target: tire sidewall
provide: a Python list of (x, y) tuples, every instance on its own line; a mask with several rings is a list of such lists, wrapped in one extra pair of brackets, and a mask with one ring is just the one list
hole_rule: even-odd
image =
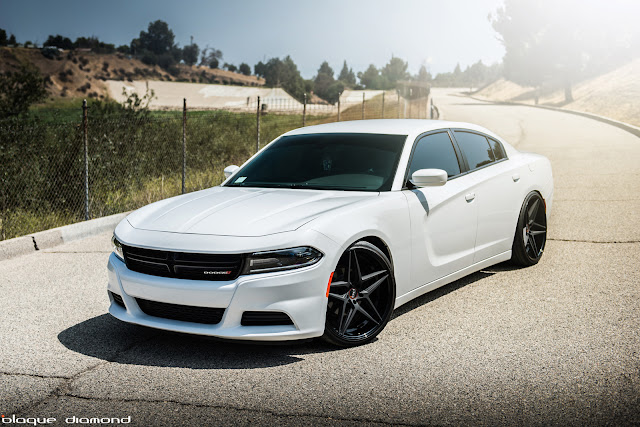
[(336, 345), (344, 347), (350, 347), (365, 344), (371, 342), (386, 326), (393, 312), (396, 294), (396, 285), (391, 262), (385, 254), (376, 246), (364, 240), (360, 240), (348, 247), (343, 253), (355, 249), (367, 250), (374, 253), (384, 262), (390, 273), (391, 287), (390, 297), (391, 301), (391, 307), (384, 316), (380, 326), (375, 331), (365, 338), (361, 339), (344, 339), (334, 332), (332, 327), (328, 324), (328, 319), (325, 320), (325, 331), (322, 337), (324, 340)]
[[(544, 207), (544, 200), (539, 192), (533, 191), (527, 195), (521, 207), (515, 232), (513, 245), (512, 248), (512, 261), (517, 264), (527, 266), (531, 266), (538, 263), (544, 253), (544, 248), (546, 245), (546, 239), (539, 257), (533, 258), (528, 255), (526, 249), (522, 230), (526, 226), (527, 216), (527, 208), (532, 198), (538, 198)], [(545, 219), (546, 217), (546, 208), (545, 210)]]

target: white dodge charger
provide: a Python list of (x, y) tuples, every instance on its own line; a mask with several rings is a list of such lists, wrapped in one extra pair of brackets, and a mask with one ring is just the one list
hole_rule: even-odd
[(244, 340), (288, 340), (320, 337), (341, 347), (368, 343), (381, 332), (397, 307), (425, 293), (491, 265), (509, 260), (523, 266), (537, 264), (545, 247), (548, 216), (554, 192), (550, 161), (541, 155), (520, 152), (489, 130), (467, 123), (420, 120), (368, 120), (321, 125), (292, 130), (270, 143), (243, 165), (225, 168), (226, 179), (220, 186), (155, 202), (132, 213), (114, 230), (114, 251), (108, 262), (109, 313), (121, 320), (158, 329)]

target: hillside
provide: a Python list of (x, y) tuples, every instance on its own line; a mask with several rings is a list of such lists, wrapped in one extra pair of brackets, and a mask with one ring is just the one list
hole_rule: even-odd
[(255, 76), (249, 76), (224, 70), (197, 66), (177, 65), (178, 73), (172, 75), (160, 67), (147, 65), (137, 59), (120, 54), (96, 54), (89, 52), (65, 51), (58, 58), (50, 59), (44, 56), (39, 49), (15, 48), (1, 47), (0, 52), (0, 72), (16, 70), (22, 64), (32, 64), (38, 68), (46, 80), (49, 93), (53, 97), (91, 97), (102, 98), (108, 96), (107, 80), (133, 81), (140, 80), (175, 81), (250, 86), (264, 86), (264, 80)]
[[(564, 90), (551, 90), (541, 93), (539, 100), (540, 104), (558, 107), (600, 115), (635, 125), (640, 127), (640, 63), (640, 58), (603, 75), (574, 84), (573, 91), (574, 102), (564, 104)], [(534, 88), (520, 86), (507, 80), (501, 79), (474, 94), (477, 98), (495, 101), (512, 102), (534, 103)]]

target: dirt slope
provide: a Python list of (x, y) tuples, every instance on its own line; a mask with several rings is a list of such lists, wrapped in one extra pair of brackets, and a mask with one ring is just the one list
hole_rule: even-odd
[(0, 72), (15, 70), (23, 63), (35, 65), (46, 78), (48, 90), (52, 97), (79, 97), (83, 96), (96, 97), (104, 97), (108, 96), (107, 80), (119, 80), (123, 81), (144, 80), (175, 81), (229, 84), (249, 86), (264, 86), (264, 80), (255, 76), (247, 76), (229, 71), (181, 64), (177, 66), (178, 72), (174, 76), (157, 66), (149, 66), (136, 59), (120, 54), (98, 54), (74, 51), (62, 52), (58, 58), (50, 59), (42, 55), (39, 49), (13, 48), (1, 47), (0, 52)]
[[(623, 66), (603, 75), (580, 82), (573, 87), (573, 102), (564, 105), (564, 90), (552, 90), (541, 94), (539, 102), (543, 105), (559, 106), (568, 109), (587, 112), (600, 115), (635, 125), (640, 127), (640, 59), (637, 59)], [(530, 103), (534, 103), (534, 88), (520, 86), (507, 80), (501, 79), (479, 91), (474, 96), (483, 99), (498, 101), (506, 101)]]

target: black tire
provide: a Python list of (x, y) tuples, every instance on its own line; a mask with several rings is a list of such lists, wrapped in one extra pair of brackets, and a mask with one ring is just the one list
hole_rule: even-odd
[(348, 347), (365, 344), (372, 341), (384, 328), (388, 322), (392, 313), (395, 302), (395, 282), (391, 263), (385, 254), (373, 244), (365, 241), (358, 241), (344, 252), (337, 264), (330, 287), (325, 328), (325, 332), (322, 338), (326, 341), (337, 346)]
[(511, 263), (522, 266), (531, 266), (537, 264), (543, 254), (546, 242), (547, 229), (546, 206), (544, 200), (538, 192), (532, 192), (527, 195), (524, 201), (521, 209), (515, 233), (512, 249)]

